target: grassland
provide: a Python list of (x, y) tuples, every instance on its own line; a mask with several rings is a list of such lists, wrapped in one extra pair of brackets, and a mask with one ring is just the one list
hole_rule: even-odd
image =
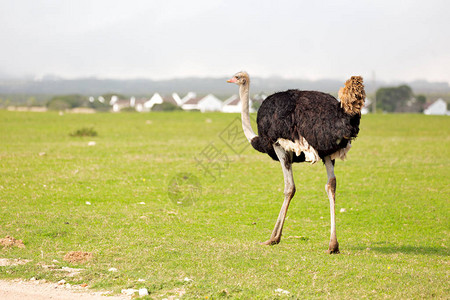
[[(0, 237), (10, 235), (23, 240), (27, 248), (0, 249), (0, 257), (31, 259), (26, 265), (0, 267), (0, 278), (35, 278), (57, 281), (63, 278), (74, 284), (88, 283), (92, 289), (107, 289), (119, 293), (121, 289), (147, 287), (151, 298), (159, 299), (182, 293), (184, 299), (194, 298), (209, 299), (224, 297), (247, 299), (269, 298), (449, 298), (450, 118), (418, 115), (367, 115), (362, 118), (360, 137), (354, 142), (347, 161), (336, 163), (337, 189), (337, 231), (341, 255), (326, 255), (329, 233), (329, 207), (324, 188), (326, 173), (322, 164), (298, 164), (293, 168), (298, 191), (289, 210), (281, 244), (274, 247), (257, 245), (269, 237), (281, 205), (283, 188), (281, 168), (268, 157), (234, 142), (232, 132), (238, 116), (233, 114), (172, 113), (83, 115), (48, 113), (23, 113), (0, 111)], [(199, 179), (197, 188), (188, 199), (189, 189), (180, 188), (179, 201), (169, 199), (168, 188), (179, 174)], [(94, 259), (88, 263), (71, 265), (62, 260), (68, 251), (85, 251), (94, 253)], [(83, 272), (73, 278), (41, 266), (50, 264), (84, 268)], [(81, 128), (94, 128), (98, 137), (74, 137), (69, 135)], [(290, 293), (275, 292), (278, 288)], [(107, 271), (113, 267), (117, 272)]]

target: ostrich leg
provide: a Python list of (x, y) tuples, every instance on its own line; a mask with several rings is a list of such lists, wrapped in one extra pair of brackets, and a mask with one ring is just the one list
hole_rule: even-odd
[(278, 145), (274, 145), (274, 149), (280, 162), (283, 171), (285, 188), (284, 189), (284, 201), (281, 208), (280, 212), (270, 239), (260, 244), (267, 245), (271, 245), (278, 244), (280, 241), (283, 227), (286, 215), (290, 202), (293, 197), (295, 193), (295, 186), (293, 178), (292, 165), (292, 152), (288, 152)]
[(324, 160), (327, 172), (328, 180), (326, 186), (325, 184), (325, 189), (327, 193), (329, 199), (330, 205), (331, 227), (331, 231), (329, 247), (326, 253), (332, 254), (336, 254), (340, 253), (339, 250), (339, 244), (337, 240), (336, 233), (335, 210), (335, 204), (336, 182), (336, 178), (334, 172), (334, 160), (331, 160), (330, 156), (326, 156)]

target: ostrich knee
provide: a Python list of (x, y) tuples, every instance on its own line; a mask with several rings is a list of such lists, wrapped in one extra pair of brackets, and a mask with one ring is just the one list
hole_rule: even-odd
[(292, 199), (294, 197), (296, 190), (296, 189), (295, 185), (287, 185), (285, 188), (284, 192), (285, 198)]

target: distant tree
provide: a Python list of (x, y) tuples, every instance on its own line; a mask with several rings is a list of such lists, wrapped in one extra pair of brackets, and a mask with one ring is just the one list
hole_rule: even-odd
[(27, 102), (27, 106), (30, 107), (35, 106), (37, 105), (37, 101), (35, 97), (34, 96), (30, 96), (29, 98), (28, 96)]
[(425, 95), (421, 94), (417, 95), (416, 96), (416, 100), (423, 105), (424, 104), (425, 104), (427, 99)]
[(48, 104), (47, 105), (48, 109), (53, 110), (63, 111), (68, 109), (72, 108), (70, 104), (67, 102), (63, 100), (59, 99), (53, 99), (55, 100), (50, 100)]
[(104, 111), (102, 112), (108, 111), (110, 110), (112, 106), (109, 104), (109, 100), (107, 100), (106, 97), (104, 102), (100, 102), (100, 101), (96, 99), (92, 102), (89, 102), (88, 106), (98, 111)]
[(113, 96), (117, 96), (119, 100), (120, 99), (126, 99), (130, 98), (126, 96), (121, 94), (115, 93), (109, 93), (101, 95), (106, 101), (107, 102), (111, 101), (111, 99)]
[(69, 109), (77, 107), (87, 107), (89, 102), (88, 101), (87, 97), (80, 95), (63, 95), (59, 96), (55, 96), (51, 98), (47, 104), (47, 107), (51, 110), (62, 110)]
[(11, 101), (8, 97), (7, 99), (3, 101), (3, 105), (4, 107), (8, 107), (11, 103)]
[(424, 110), (424, 107), (427, 100), (426, 96), (422, 94), (418, 94), (420, 95), (416, 95), (416, 99), (418, 104), (420, 108), (419, 112), (421, 112), (421, 114)]
[(119, 111), (124, 112), (137, 112), (135, 108), (136, 107), (126, 107), (124, 108), (123, 108)]
[(89, 107), (90, 107), (98, 111), (109, 111), (111, 109), (111, 105), (108, 104), (110, 103), (100, 103), (102, 102), (95, 100), (97, 101), (91, 102), (89, 102)]
[(381, 88), (377, 90), (376, 94), (377, 104), (377, 108), (381, 109), (388, 112), (397, 112), (401, 111), (402, 107), (408, 106), (408, 101), (412, 100), (414, 95), (412, 89), (407, 85), (402, 85), (397, 87), (393, 87)]
[(182, 110), (181, 107), (180, 107), (176, 105), (171, 103), (164, 102), (160, 104), (156, 104), (152, 107), (152, 111), (171, 111)]

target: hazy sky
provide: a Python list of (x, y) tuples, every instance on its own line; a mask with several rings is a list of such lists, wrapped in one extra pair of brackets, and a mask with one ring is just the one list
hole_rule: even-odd
[(413, 0), (409, 1), (391, 0), (328, 1), (300, 0), (239, 0), (162, 0), (158, 1), (74, 0), (0, 0), (0, 76), (40, 76), (51, 74), (69, 78), (92, 76), (103, 78), (149, 78), (156, 79), (192, 76), (230, 76), (240, 70), (246, 70), (253, 76), (276, 76), (311, 79), (328, 78), (342, 79), (358, 73), (370, 79), (374, 71), (379, 80), (410, 80), (421, 79), (450, 82), (450, 0)]

